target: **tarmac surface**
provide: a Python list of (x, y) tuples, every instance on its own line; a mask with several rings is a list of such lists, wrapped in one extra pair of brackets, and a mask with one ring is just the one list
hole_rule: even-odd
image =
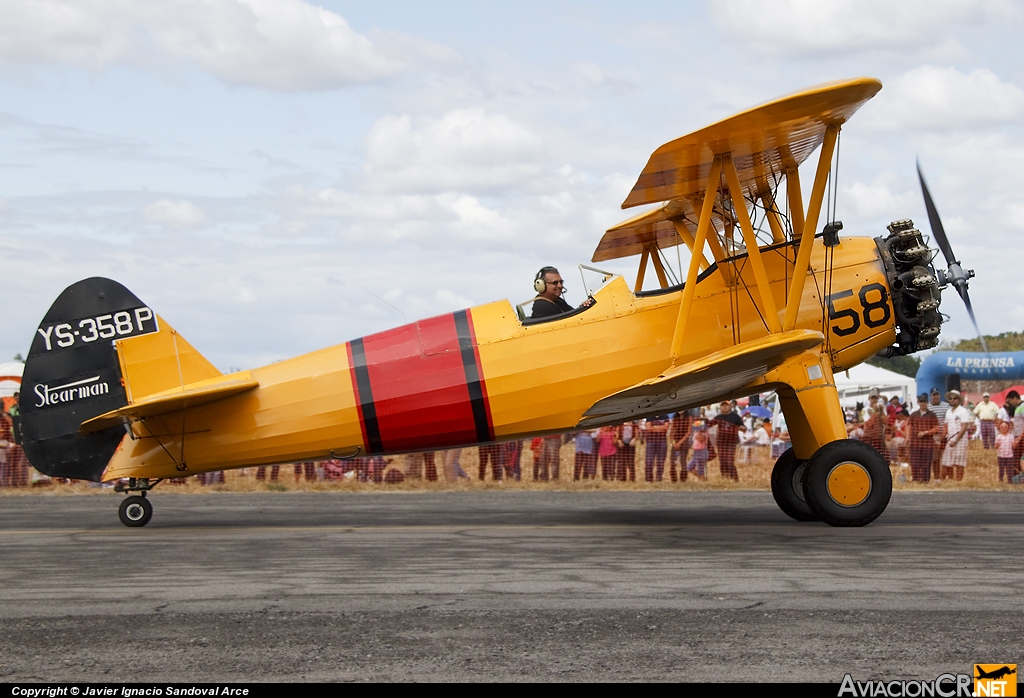
[(931, 680), (943, 673), (971, 673), (973, 663), (1024, 663), (1024, 578), (1019, 561), (1024, 541), (1023, 492), (896, 492), (886, 513), (868, 528), (840, 529), (786, 519), (766, 492), (539, 492), (178, 494), (155, 491), (153, 520), (145, 529), (126, 529), (117, 519), (118, 496), (0, 496), (0, 681), (490, 681), (494, 680), (841, 681), (842, 677)]

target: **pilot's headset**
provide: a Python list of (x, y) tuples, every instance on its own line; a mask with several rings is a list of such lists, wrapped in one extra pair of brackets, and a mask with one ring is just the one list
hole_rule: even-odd
[(547, 266), (540, 269), (535, 276), (534, 287), (535, 291), (539, 294), (544, 292), (546, 288), (546, 283), (543, 277), (548, 273), (556, 273), (559, 271), (553, 267)]

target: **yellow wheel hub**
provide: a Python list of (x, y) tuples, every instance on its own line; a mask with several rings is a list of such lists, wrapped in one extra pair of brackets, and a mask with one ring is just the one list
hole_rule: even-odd
[(828, 477), (827, 486), (828, 492), (833, 501), (842, 506), (849, 507), (857, 506), (866, 500), (871, 490), (871, 477), (867, 471), (862, 465), (852, 462), (844, 462), (834, 467)]

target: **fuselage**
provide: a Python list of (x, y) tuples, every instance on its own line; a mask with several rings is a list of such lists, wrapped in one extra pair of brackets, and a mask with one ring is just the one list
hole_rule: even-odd
[[(185, 411), (134, 423), (103, 475), (106, 480), (123, 477), (156, 478), (254, 465), (369, 454), (431, 450), (573, 430), (594, 402), (658, 374), (667, 367), (682, 296), (680, 286), (635, 294), (621, 277), (615, 277), (593, 295), (597, 303), (585, 310), (541, 324), (523, 323), (509, 301), (499, 301), (413, 323), (250, 371), (259, 388)], [(851, 236), (833, 248), (829, 288), (824, 245), (816, 239), (810, 274), (801, 299), (797, 328), (821, 331), (835, 372), (856, 365), (896, 340), (895, 320), (885, 266), (873, 239)], [(684, 360), (694, 359), (768, 334), (747, 256), (742, 255), (713, 265), (699, 277), (688, 321)], [(780, 320), (785, 308), (796, 254), (793, 242), (761, 249)]]

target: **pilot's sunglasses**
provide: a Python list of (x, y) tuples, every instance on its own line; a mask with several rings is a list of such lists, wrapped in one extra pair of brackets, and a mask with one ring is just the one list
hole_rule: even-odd
[(564, 281), (563, 280), (560, 280), (556, 281), (550, 281), (546, 282), (547, 284), (554, 285), (564, 285)]

